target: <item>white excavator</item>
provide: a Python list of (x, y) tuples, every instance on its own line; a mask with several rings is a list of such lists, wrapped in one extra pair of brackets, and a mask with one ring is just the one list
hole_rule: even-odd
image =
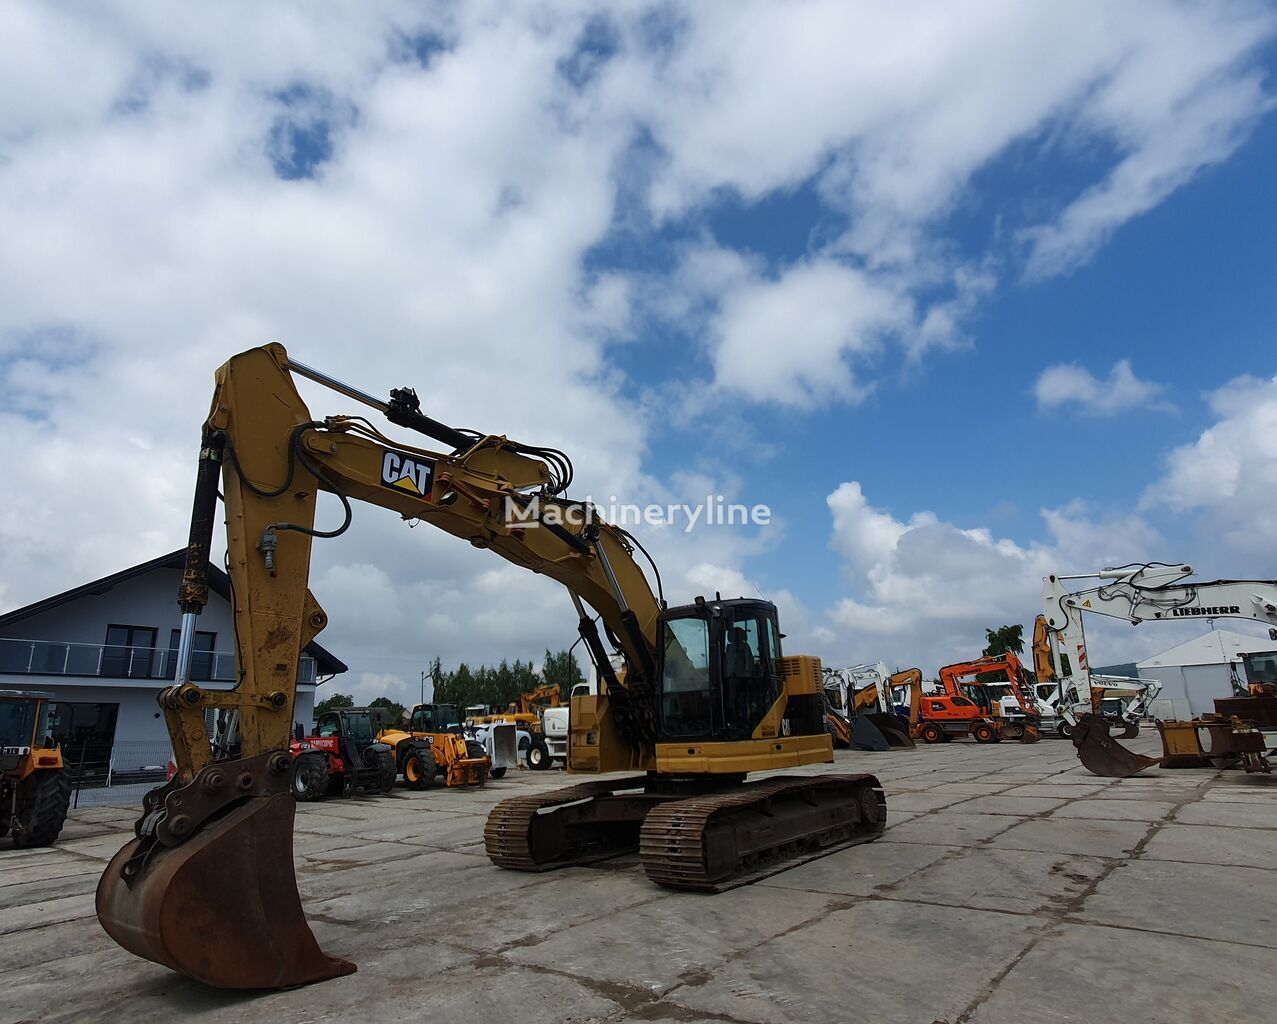
[[(1217, 700), (1217, 714), (1187, 722), (1158, 722), (1164, 745), (1163, 758), (1149, 758), (1129, 752), (1109, 736), (1112, 723), (1102, 710), (1105, 700), (1122, 699), (1121, 721), (1124, 739), (1136, 734), (1132, 726), (1147, 711), (1160, 689), (1131, 680), (1114, 682), (1091, 674), (1082, 623), (1083, 611), (1125, 619), (1134, 625), (1146, 622), (1227, 617), (1249, 619), (1268, 625), (1271, 638), (1277, 639), (1277, 580), (1219, 580), (1187, 583), (1194, 571), (1188, 564), (1138, 563), (1085, 574), (1051, 575), (1044, 578), (1045, 613), (1035, 631), (1035, 667), (1040, 680), (1057, 682), (1057, 712), (1065, 721), (1084, 765), (1095, 774), (1124, 778), (1157, 763), (1165, 767), (1239, 763), (1248, 770), (1268, 770), (1262, 731), (1249, 721), (1258, 715), (1261, 720), (1271, 713), (1265, 704), (1277, 698), (1263, 695)], [(1065, 587), (1065, 580), (1101, 580), (1098, 585), (1072, 592)], [(1227, 701), (1247, 699), (1245, 708)], [(1247, 721), (1235, 716), (1244, 710)]]
[(921, 673), (916, 667), (892, 674), (884, 662), (840, 668), (824, 667), (823, 672), (823, 688), (825, 700), (827, 726), (836, 745), (862, 750), (877, 751), (913, 747), (909, 719), (895, 714), (893, 688), (905, 686), (921, 687)]

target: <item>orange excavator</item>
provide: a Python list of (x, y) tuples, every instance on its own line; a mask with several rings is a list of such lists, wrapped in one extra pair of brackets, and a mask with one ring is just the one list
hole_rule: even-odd
[[(941, 690), (936, 693), (921, 694), (913, 724), (913, 734), (928, 743), (947, 742), (955, 736), (970, 736), (980, 743), (999, 742), (1004, 739), (1016, 739), (1023, 743), (1037, 742), (1039, 735), (1040, 712), (1023, 666), (1013, 651), (1004, 654), (946, 666), (940, 669)], [(1010, 697), (1017, 709), (1014, 713), (1006, 706), (1003, 691)], [(1003, 679), (988, 679), (999, 674)]]
[[(598, 691), (571, 699), (568, 770), (608, 776), (503, 800), (492, 809), (484, 829), (485, 853), (501, 868), (535, 872), (635, 854), (649, 880), (667, 888), (716, 893), (881, 835), (886, 826), (886, 796), (874, 775), (845, 773), (778, 775), (747, 782), (746, 774), (831, 763), (834, 752), (823, 722), (820, 659), (784, 651), (776, 607), (763, 599), (704, 597), (674, 607), (665, 602), (654, 562), (649, 575), (637, 559), (640, 541), (568, 494), (573, 466), (564, 452), (443, 425), (424, 413), (412, 389), (393, 390), (386, 402), (291, 359), (282, 346), (273, 344), (236, 355), (220, 368), (202, 437), (186, 562), (178, 597), (182, 615), (175, 682), (157, 695), (172, 743), (176, 773), (145, 796), (133, 839), (114, 856), (97, 886), (96, 913), (106, 932), (125, 949), (214, 987), (290, 988), (354, 972), (354, 963), (321, 951), (303, 912), (294, 874), (290, 739), (300, 649), (324, 628), (328, 618), (308, 588), (312, 543), (345, 532), (356, 500), (388, 508), (406, 520), (435, 527), (565, 586), (577, 612), (579, 632), (599, 679)], [(196, 619), (206, 602), (208, 554), (222, 494), (239, 679), (232, 691), (208, 690), (191, 679)], [(297, 392), (294, 376), (305, 377), (436, 443), (437, 451), (388, 437), (364, 415), (313, 416)], [(231, 756), (212, 748), (207, 711), (238, 711), (241, 748)], [(342, 513), (336, 526), (316, 525), (318, 492), (335, 495)]]

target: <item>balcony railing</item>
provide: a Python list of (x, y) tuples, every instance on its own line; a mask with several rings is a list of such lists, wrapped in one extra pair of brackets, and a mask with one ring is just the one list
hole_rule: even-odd
[[(175, 678), (176, 649), (0, 638), (0, 673), (111, 678), (170, 680)], [(192, 679), (196, 681), (232, 682), (238, 681), (234, 652), (198, 651), (193, 654)], [(302, 655), (299, 663), (298, 684), (314, 684), (316, 677), (316, 662), (310, 655)]]

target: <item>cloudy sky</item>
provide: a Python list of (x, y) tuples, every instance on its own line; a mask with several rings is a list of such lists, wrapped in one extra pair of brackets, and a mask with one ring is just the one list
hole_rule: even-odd
[[(984, 626), (1033, 621), (1043, 574), (1151, 559), (1191, 562), (1208, 576), (1277, 577), (1277, 366), (1275, 8), (1258, 2), (1028, 4), (975, 0), (909, 6), (864, 3), (220, 4), (0, 2), (0, 586), (3, 611), (181, 546), (213, 369), (233, 353), (269, 340), (371, 393), (411, 384), (437, 419), (566, 449), (577, 464), (577, 495), (637, 502), (698, 501), (710, 492), (773, 509), (770, 526), (645, 530), (674, 601), (711, 591), (768, 595), (780, 605), (791, 651), (925, 668), (979, 653)], [(333, 623), (321, 639), (353, 668), (339, 684), (363, 697), (411, 695), (425, 662), (531, 657), (574, 640), (574, 614), (562, 588), (376, 508), (361, 507), (347, 536), (317, 545), (312, 586)], [(1091, 633), (1093, 663), (1145, 656), (1184, 637), (1118, 623)], [(350, 401), (304, 387), (315, 415), (354, 411)]]

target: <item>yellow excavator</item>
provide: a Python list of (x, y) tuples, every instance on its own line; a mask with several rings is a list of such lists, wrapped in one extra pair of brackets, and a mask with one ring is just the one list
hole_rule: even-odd
[[(351, 973), (356, 965), (321, 951), (303, 915), (293, 870), (289, 743), (299, 652), (328, 622), (307, 587), (312, 541), (341, 535), (352, 519), (354, 499), (384, 506), (408, 520), (429, 524), (565, 585), (576, 607), (579, 631), (600, 677), (599, 693), (572, 699), (568, 769), (578, 773), (630, 773), (500, 802), (483, 830), (487, 854), (501, 867), (535, 872), (637, 851), (648, 878), (665, 887), (714, 892), (750, 882), (801, 861), (880, 836), (886, 824), (885, 796), (875, 776), (863, 774), (784, 776), (745, 783), (747, 773), (830, 763), (833, 749), (823, 723), (820, 660), (783, 654), (775, 607), (765, 600), (706, 598), (667, 607), (654, 562), (655, 594), (634, 554), (644, 549), (630, 533), (599, 519), (591, 505), (568, 498), (572, 464), (563, 452), (446, 426), (423, 413), (415, 391), (399, 388), (384, 402), (292, 359), (274, 343), (236, 356), (220, 368), (200, 450), (186, 567), (178, 595), (182, 616), (176, 680), (157, 696), (172, 740), (176, 774), (145, 797), (135, 836), (110, 862), (96, 890), (98, 920), (120, 946), (207, 984), (227, 988), (288, 988)], [(240, 680), (231, 692), (208, 690), (190, 680), (195, 621), (208, 596), (205, 574), (221, 484)], [(363, 415), (313, 417), (296, 390), (294, 374), (325, 386), (438, 443), (437, 451), (391, 440)], [(241, 744), (238, 757), (216, 756), (204, 723), (209, 709), (239, 711)], [(343, 520), (331, 529), (315, 526), (317, 492), (337, 495)], [(605, 640), (624, 665), (614, 671)]]

